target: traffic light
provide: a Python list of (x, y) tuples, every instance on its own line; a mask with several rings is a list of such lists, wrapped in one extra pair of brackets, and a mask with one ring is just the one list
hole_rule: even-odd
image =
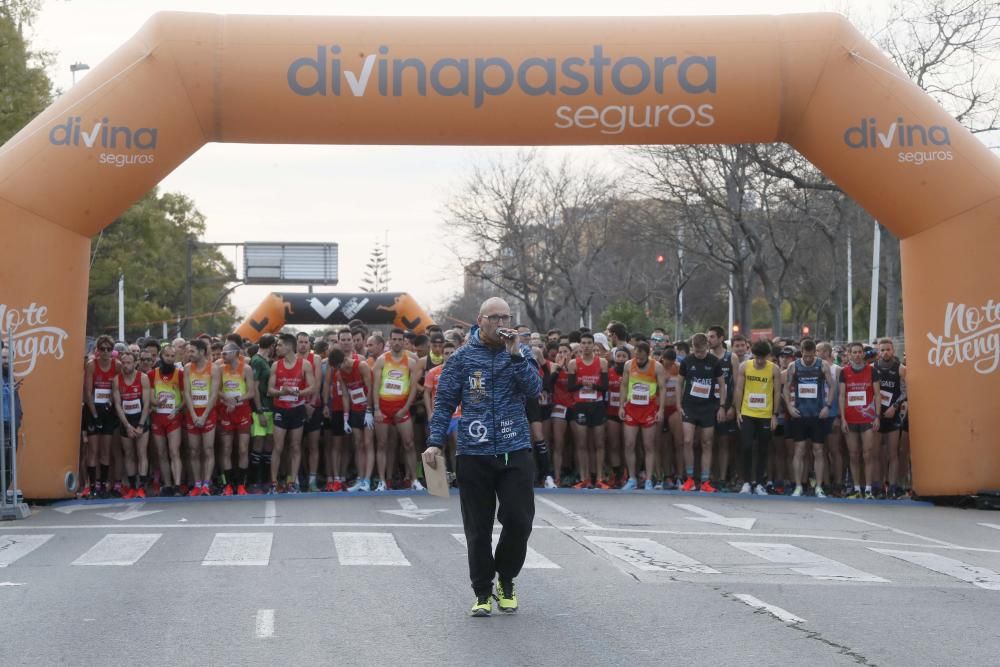
[(803, 325), (801, 330), (803, 338), (804, 337), (808, 337), (810, 334), (810, 327), (807, 325)]
[(656, 257), (656, 262), (661, 265), (665, 263), (665, 259), (666, 259), (664, 254), (658, 254)]
[(732, 334), (736, 334), (740, 333), (740, 327), (739, 323), (734, 323), (732, 326)]

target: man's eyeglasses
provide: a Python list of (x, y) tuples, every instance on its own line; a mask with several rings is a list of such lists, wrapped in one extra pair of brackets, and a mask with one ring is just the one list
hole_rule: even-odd
[(506, 315), (494, 314), (485, 317), (488, 321), (494, 324), (503, 323), (509, 323), (512, 319), (512, 315)]
[(113, 347), (109, 346), (101, 346), (98, 348), (100, 352), (101, 351), (105, 352), (109, 352), (113, 350)]

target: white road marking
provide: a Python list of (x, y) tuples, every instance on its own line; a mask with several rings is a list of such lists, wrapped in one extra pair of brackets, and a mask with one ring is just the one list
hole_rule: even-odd
[(127, 507), (130, 503), (123, 502), (119, 503), (88, 503), (84, 502), (70, 505), (51, 508), (55, 511), (65, 514), (71, 514), (77, 511), (98, 509), (97, 510), (119, 507)]
[(131, 566), (145, 554), (162, 535), (162, 533), (148, 534), (123, 533), (106, 535), (90, 549), (71, 564), (76, 565)]
[(805, 623), (805, 620), (779, 607), (766, 603), (751, 595), (747, 594), (734, 594), (735, 598), (754, 608), (762, 610), (772, 615), (785, 623), (792, 624)]
[(725, 517), (717, 513), (689, 504), (674, 504), (674, 506), (699, 515), (699, 517), (685, 517), (687, 520), (706, 523), (711, 523), (724, 526), (744, 529), (745, 530), (751, 530), (757, 519), (749, 518), (731, 518)]
[(26, 534), (28, 535), (10, 535), (0, 536), (0, 567), (6, 567), (31, 552), (45, 543), (54, 536), (50, 534), (40, 535)]
[(26, 585), (25, 583), (11, 582), (7, 581), (9, 582), (0, 582), (0, 587), (11, 587), (22, 586)]
[(894, 528), (848, 515), (843, 513), (830, 510), (818, 509), (818, 511), (843, 518), (848, 520), (867, 525), (899, 534), (924, 540), (944, 546), (960, 548), (957, 545), (947, 542), (915, 533)]
[(401, 497), (397, 499), (401, 509), (406, 510), (417, 510), (418, 508), (416, 504), (412, 499), (405, 497)]
[(990, 569), (970, 565), (961, 561), (934, 553), (922, 552), (901, 551), (868, 547), (873, 551), (915, 564), (925, 568), (972, 584), (982, 589), (1000, 591), (1000, 575)]
[(888, 583), (886, 579), (861, 571), (839, 562), (788, 544), (737, 542), (730, 541), (729, 544), (736, 548), (771, 562), (787, 565), (792, 571), (821, 580)]
[(255, 633), (256, 637), (262, 639), (273, 637), (275, 626), (275, 610), (271, 609), (259, 609), (256, 614)]
[(534, 499), (548, 506), (567, 517), (577, 522), (586, 528), (594, 530), (601, 530), (599, 526), (587, 519), (567, 508), (543, 496), (539, 495)]
[(632, 565), (641, 571), (662, 571), (709, 574), (718, 574), (718, 571), (659, 543), (645, 538), (625, 538), (594, 536), (585, 536), (586, 539), (612, 556)]
[(990, 528), (997, 530), (1000, 530), (1000, 525), (991, 523), (979, 523), (978, 525), (985, 527)]
[[(523, 565), (523, 569), (560, 569), (559, 565), (553, 562), (529, 546), (527, 550), (525, 561)], [(466, 536), (461, 533), (453, 533), (454, 538), (466, 548), (467, 544)], [(492, 546), (495, 551), (499, 538), (499, 534), (494, 533), (492, 537)]]
[(273, 538), (273, 533), (217, 533), (202, 563), (207, 566), (268, 566)]
[(410, 563), (400, 549), (392, 533), (354, 532), (334, 532), (333, 536), (340, 565), (410, 566)]
[(420, 509), (411, 498), (401, 497), (396, 499), (402, 509), (396, 510), (379, 510), (380, 512), (417, 520), (422, 521), (438, 513), (446, 512), (448, 509)]
[(276, 513), (276, 501), (270, 500), (265, 502), (264, 525), (275, 525)]

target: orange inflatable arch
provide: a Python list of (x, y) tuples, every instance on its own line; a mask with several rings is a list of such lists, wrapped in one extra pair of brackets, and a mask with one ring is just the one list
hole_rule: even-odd
[(65, 475), (76, 468), (90, 238), (207, 142), (507, 145), (789, 142), (901, 239), (915, 490), (924, 495), (966, 494), (1000, 486), (1000, 372), (1000, 232), (1000, 161), (838, 14), (705, 18), (393, 18), (234, 16), (162, 12), (0, 149), (0, 324), (17, 330), (17, 373), (25, 378), (26, 442), (20, 468), (23, 489), (32, 497), (66, 497)]

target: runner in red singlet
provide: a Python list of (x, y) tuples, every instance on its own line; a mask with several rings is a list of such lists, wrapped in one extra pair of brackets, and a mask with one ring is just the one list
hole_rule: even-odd
[(310, 362), (296, 356), (296, 337), (286, 333), (278, 336), (276, 359), (272, 366), (269, 379), (268, 394), (274, 398), (274, 446), (271, 463), (271, 487), (268, 493), (272, 495), (278, 492), (277, 480), (287, 435), (290, 451), (290, 476), (292, 480), (286, 491), (290, 493), (299, 493), (298, 473), (301, 463), (301, 444), (306, 414), (306, 403), (317, 389)]
[(129, 499), (136, 497), (145, 498), (145, 488), (148, 477), (148, 465), (147, 451), (149, 432), (150, 385), (149, 378), (136, 370), (136, 354), (127, 351), (118, 354), (122, 369), (113, 386), (113, 395), (116, 412), (121, 424), (121, 443), (123, 449), (126, 473), (128, 477), (122, 498)]

